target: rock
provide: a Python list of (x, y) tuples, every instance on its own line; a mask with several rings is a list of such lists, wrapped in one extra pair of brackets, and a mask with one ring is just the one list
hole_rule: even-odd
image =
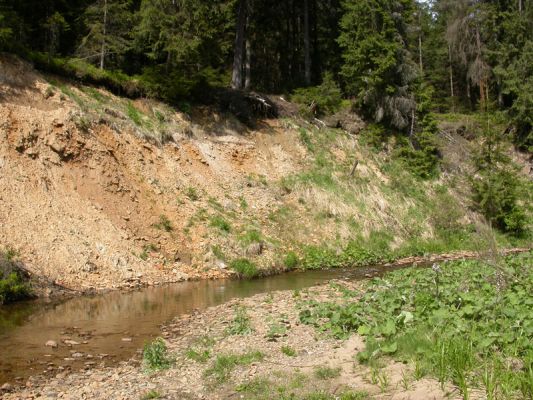
[(249, 256), (256, 256), (262, 254), (264, 247), (263, 243), (261, 242), (256, 242), (249, 245), (246, 250), (246, 255)]
[(123, 342), (132, 342), (132, 338), (128, 337), (125, 337), (121, 339)]
[(12, 385), (8, 384), (10, 383), (6, 383), (2, 385), (0, 389), (3, 391), (8, 392), (12, 390), (13, 389)]
[(58, 346), (57, 342), (53, 340), (48, 340), (45, 344), (46, 348), (47, 347), (57, 348)]
[(89, 261), (87, 262), (86, 262), (82, 268), (82, 271), (89, 273), (96, 272), (97, 270), (97, 269), (96, 265)]
[(67, 345), (79, 345), (80, 343), (73, 340), (67, 340), (69, 339), (65, 340), (64, 339), (64, 343)]
[(78, 352), (74, 353), (72, 355), (73, 358), (82, 358), (83, 356), (83, 354)]

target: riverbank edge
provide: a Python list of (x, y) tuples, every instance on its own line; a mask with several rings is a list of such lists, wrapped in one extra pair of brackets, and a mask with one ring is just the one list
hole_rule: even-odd
[[(99, 289), (95, 288), (79, 289), (75, 289), (67, 287), (33, 274), (30, 280), (35, 298), (39, 300), (45, 299), (58, 301), (80, 296), (95, 296), (115, 291), (128, 292), (138, 290), (149, 287), (155, 287), (185, 282), (191, 282), (205, 280), (234, 279), (247, 279), (240, 275), (234, 271), (229, 271), (228, 275), (224, 277), (212, 278), (205, 278), (200, 275), (187, 278), (171, 279), (153, 282), (142, 281), (140, 277), (116, 286)], [(488, 251), (483, 252), (479, 251), (462, 250), (445, 253), (403, 257), (396, 260), (384, 263), (378, 263), (373, 266), (378, 270), (384, 268), (391, 269), (404, 267), (408, 265), (421, 265), (430, 263), (452, 261), (463, 259), (473, 259), (480, 258), (489, 253)], [(299, 272), (305, 272), (307, 269), (298, 269), (292, 270), (272, 267), (272, 268), (261, 270), (258, 276), (251, 279), (260, 279), (266, 277), (294, 271)], [(522, 247), (510, 248), (497, 249), (497, 255), (500, 256), (523, 253), (533, 250), (533, 247), (528, 248)], [(373, 265), (354, 265), (346, 269), (369, 267)]]

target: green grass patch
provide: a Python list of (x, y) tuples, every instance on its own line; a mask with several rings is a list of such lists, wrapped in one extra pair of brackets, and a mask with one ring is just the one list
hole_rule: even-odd
[(295, 357), (297, 353), (295, 349), (290, 346), (286, 345), (285, 345), (281, 347), (281, 352), (287, 356), (291, 357)]
[(332, 379), (340, 376), (341, 370), (341, 368), (333, 368), (326, 366), (320, 366), (314, 369), (314, 375), (317, 379), (324, 380)]
[(126, 112), (129, 118), (133, 121), (135, 125), (140, 126), (142, 126), (142, 118), (141, 114), (138, 109), (134, 106), (132, 102), (128, 102), (126, 108)]
[(228, 233), (231, 231), (231, 227), (230, 223), (221, 216), (217, 215), (216, 216), (212, 216), (210, 220), (210, 226), (217, 229), (222, 232), (224, 233)]
[(217, 356), (213, 363), (204, 373), (205, 378), (213, 379), (216, 384), (221, 384), (227, 381), (236, 367), (240, 366), (249, 365), (255, 362), (259, 362), (263, 360), (265, 356), (261, 351), (250, 351), (242, 354), (229, 354)]
[(257, 266), (249, 260), (245, 258), (242, 258), (234, 260), (230, 263), (230, 267), (237, 272), (243, 277), (249, 279), (256, 277), (259, 273)]

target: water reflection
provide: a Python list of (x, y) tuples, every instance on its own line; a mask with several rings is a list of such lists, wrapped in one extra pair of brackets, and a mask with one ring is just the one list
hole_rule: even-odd
[[(120, 359), (128, 358), (148, 340), (159, 333), (159, 326), (175, 316), (222, 303), (237, 297), (247, 297), (255, 294), (277, 290), (300, 289), (315, 285), (340, 276), (344, 273), (337, 270), (287, 274), (249, 281), (230, 281), (226, 280), (193, 282), (146, 289), (129, 293), (113, 292), (99, 296), (74, 298), (60, 303), (33, 302), (0, 308), (0, 383), (42, 372), (47, 368), (55, 369), (62, 364), (80, 367), (90, 360), (100, 362), (99, 354), (108, 354)], [(70, 348), (60, 342), (66, 338), (81, 343)], [(49, 339), (58, 342), (59, 346), (56, 350), (44, 345)], [(79, 360), (64, 360), (71, 357), (73, 352), (83, 353)], [(87, 353), (94, 357), (88, 359)], [(123, 338), (132, 338), (124, 342)]]

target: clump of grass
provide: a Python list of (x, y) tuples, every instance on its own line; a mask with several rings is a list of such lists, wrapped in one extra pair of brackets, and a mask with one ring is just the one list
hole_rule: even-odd
[(191, 201), (195, 201), (199, 200), (200, 196), (197, 189), (194, 187), (188, 187), (186, 190), (186, 195)]
[(141, 397), (141, 400), (148, 400), (155, 399), (159, 399), (161, 396), (158, 392), (154, 390), (151, 390), (145, 394)]
[(212, 365), (204, 373), (205, 378), (212, 378), (218, 384), (226, 382), (229, 378), (234, 369), (238, 366), (247, 365), (264, 360), (265, 355), (259, 351), (251, 351), (241, 354), (230, 354), (217, 356)]
[(269, 328), (266, 336), (270, 341), (274, 341), (279, 338), (283, 336), (287, 333), (287, 327), (282, 323), (274, 321), (274, 322), (269, 325)]
[(337, 377), (340, 376), (341, 368), (333, 368), (326, 366), (320, 366), (315, 368), (314, 372), (314, 376), (319, 379), (324, 380), (332, 379)]
[(218, 260), (225, 261), (226, 259), (226, 257), (220, 245), (215, 245), (211, 247), (211, 249), (213, 254)]
[(240, 307), (236, 309), (234, 318), (230, 326), (226, 329), (226, 333), (230, 335), (244, 335), (252, 333), (253, 329), (251, 325), (251, 320), (247, 313), (246, 307)]
[(262, 237), (261, 232), (255, 229), (251, 229), (244, 232), (241, 236), (240, 234), (239, 241), (245, 246), (247, 246), (253, 243), (259, 243), (263, 241)]
[(140, 112), (135, 107), (131, 101), (127, 103), (126, 110), (126, 111), (129, 118), (133, 121), (135, 125), (140, 126), (142, 126), (142, 118)]
[(167, 354), (168, 353), (166, 344), (162, 338), (158, 338), (153, 341), (145, 345), (143, 351), (143, 365), (146, 371), (157, 371), (167, 369), (171, 367), (174, 363), (174, 359)]
[(208, 361), (211, 356), (211, 354), (210, 350), (206, 349), (202, 350), (198, 350), (193, 348), (189, 348), (186, 352), (186, 354), (185, 354), (187, 358), (200, 363), (204, 363)]
[(236, 389), (237, 392), (243, 392), (258, 396), (264, 396), (265, 394), (270, 392), (272, 386), (272, 382), (265, 378), (261, 377), (257, 377), (250, 380), (237, 386)]
[(158, 251), (158, 250), (157, 246), (151, 243), (144, 246), (143, 247), (143, 251), (140, 253), (139, 258), (140, 258), (144, 261), (146, 261), (148, 258), (150, 252), (154, 252)]
[(164, 215), (160, 215), (159, 219), (159, 223), (154, 224), (154, 227), (158, 229), (163, 230), (167, 232), (171, 232), (174, 229), (172, 224), (168, 217)]
[(210, 226), (220, 230), (221, 231), (225, 233), (229, 233), (231, 230), (231, 225), (221, 216), (216, 215), (218, 216), (215, 216), (211, 217), (210, 222)]
[(249, 279), (256, 277), (259, 273), (257, 267), (254, 263), (249, 260), (245, 258), (242, 258), (234, 260), (230, 263), (230, 267), (237, 272), (242, 276)]
[(290, 357), (292, 357), (296, 356), (296, 350), (290, 346), (286, 345), (285, 345), (281, 347), (281, 352), (286, 355)]

